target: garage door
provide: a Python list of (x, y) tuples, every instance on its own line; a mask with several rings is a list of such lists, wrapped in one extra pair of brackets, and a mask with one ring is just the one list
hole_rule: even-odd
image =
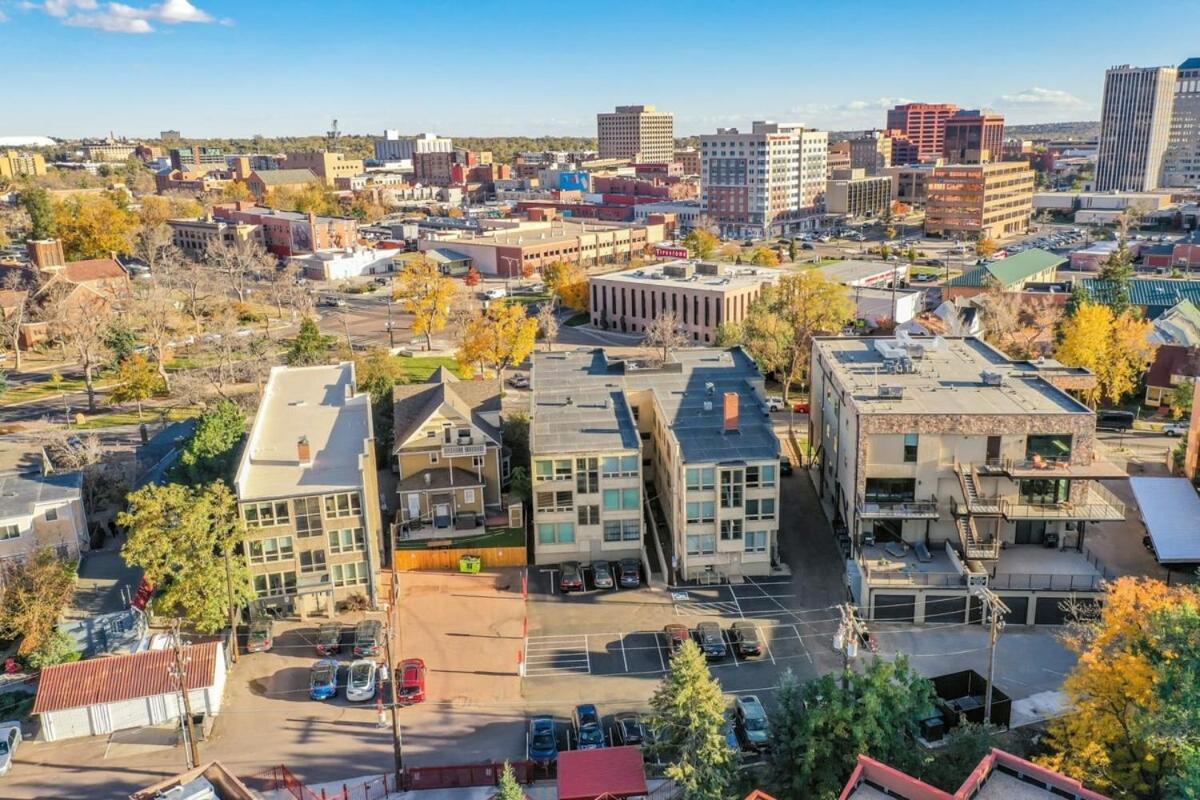
[(955, 623), (962, 623), (965, 617), (967, 597), (961, 595), (957, 596), (949, 595), (926, 595), (925, 602), (925, 613), (924, 620), (926, 624)]
[(1027, 624), (1028, 618), (1029, 600), (1029, 596), (1000, 596), (1000, 600), (1010, 609), (1010, 613), (1004, 617), (1007, 624), (1023, 625)]
[(48, 716), (48, 738), (52, 740), (58, 740), (92, 735), (92, 728), (87, 708), (77, 708), (51, 712)]
[[(1061, 625), (1069, 621), (1068, 616), (1063, 607), (1068, 602), (1069, 598), (1061, 597), (1038, 597), (1035, 609), (1035, 624), (1042, 625)], [(1075, 598), (1072, 602), (1078, 606), (1095, 608), (1099, 602), (1092, 599), (1083, 599)]]
[(872, 619), (877, 620), (902, 621), (912, 622), (915, 617), (915, 595), (897, 595), (875, 594), (874, 601)]
[(138, 698), (108, 704), (111, 729), (115, 731), (141, 727), (152, 724), (147, 698)]

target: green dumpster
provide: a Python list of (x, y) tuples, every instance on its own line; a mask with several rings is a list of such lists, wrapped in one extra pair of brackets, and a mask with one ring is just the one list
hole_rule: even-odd
[(481, 568), (481, 557), (476, 555), (464, 555), (459, 557), (459, 569), (461, 573), (479, 573)]

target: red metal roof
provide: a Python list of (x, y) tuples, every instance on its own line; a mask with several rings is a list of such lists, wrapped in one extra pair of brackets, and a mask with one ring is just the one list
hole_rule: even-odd
[(619, 798), (646, 795), (648, 791), (644, 772), (642, 750), (638, 747), (614, 747), (592, 750), (560, 752), (557, 759), (557, 784), (558, 800), (596, 800), (604, 795)]
[[(33, 714), (171, 693), (179, 690), (171, 673), (175, 658), (173, 648), (125, 655), (99, 657), (82, 661), (48, 667), (41, 672)], [(215, 682), (218, 642), (212, 641), (186, 647), (186, 683), (189, 690), (209, 687)]]

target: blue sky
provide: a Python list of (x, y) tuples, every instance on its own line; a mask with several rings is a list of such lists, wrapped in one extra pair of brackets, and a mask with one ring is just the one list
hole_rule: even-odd
[(177, 128), (186, 136), (323, 133), (335, 116), (344, 132), (373, 133), (387, 127), (452, 135), (595, 135), (595, 113), (618, 104), (650, 103), (675, 113), (677, 135), (694, 134), (765, 118), (839, 129), (882, 126), (888, 105), (911, 99), (995, 108), (1012, 123), (1097, 119), (1104, 69), (1114, 64), (1176, 64), (1200, 53), (1195, 31), (1195, 0), (1157, 0), (1145, 6), (1102, 0), (1062, 7), (1023, 0), (1002, 3), (776, 0), (607, 0), (585, 3), (485, 0), (368, 2), (361, 0), (128, 0), (0, 0), (0, 51), (8, 67), (0, 135), (156, 135), (160, 129)]

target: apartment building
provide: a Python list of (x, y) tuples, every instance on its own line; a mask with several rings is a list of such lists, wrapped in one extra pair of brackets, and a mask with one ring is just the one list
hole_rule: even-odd
[(670, 112), (658, 111), (654, 105), (616, 106), (614, 111), (597, 114), (597, 124), (599, 155), (600, 159), (627, 159), (640, 163), (669, 163), (673, 161), (675, 149), (673, 116)]
[(393, 389), (394, 415), (392, 466), (397, 475), (397, 514), (393, 523), (397, 539), (432, 537), (439, 538), (474, 535), (484, 532), (487, 513), (500, 513), (502, 469), (501, 400), (495, 381), (461, 381), (446, 368), (439, 368), (426, 383), (398, 385)]
[(382, 161), (399, 161), (410, 160), (418, 153), (440, 152), (449, 153), (454, 151), (452, 138), (441, 137), (428, 133), (408, 137), (400, 135), (398, 130), (389, 129), (384, 131), (384, 136), (374, 141), (375, 159)]
[(942, 154), (948, 163), (980, 163), (1003, 160), (1004, 128), (1004, 116), (979, 110), (960, 110), (945, 120)]
[(868, 131), (862, 136), (851, 139), (847, 142), (850, 159), (849, 169), (862, 169), (867, 176), (876, 176), (882, 169), (892, 165), (892, 139), (885, 131)]
[(700, 154), (698, 150), (694, 148), (688, 148), (680, 150), (675, 150), (673, 160), (681, 165), (683, 174), (687, 176), (698, 176), (700, 173), (701, 165)]
[(592, 326), (626, 332), (645, 332), (662, 313), (675, 313), (678, 327), (693, 343), (715, 343), (717, 329), (721, 324), (743, 322), (754, 300), (760, 296), (764, 288), (777, 282), (781, 273), (777, 269), (742, 267), (698, 261), (679, 260), (649, 267), (593, 276), (589, 280), (589, 312)]
[(337, 603), (353, 595), (365, 595), (373, 605), (377, 602), (382, 528), (370, 396), (357, 392), (353, 362), (332, 365), (273, 368), (234, 480), (239, 506), (247, 531), (244, 551), (259, 604), (286, 608), (304, 617), (311, 613), (333, 614)]
[(132, 157), (137, 146), (135, 143), (110, 138), (104, 140), (92, 141), (85, 141), (82, 146), (82, 153), (85, 161), (102, 162), (120, 162), (125, 161)]
[(422, 184), (438, 186), (446, 186), (454, 182), (453, 177), (454, 155), (453, 151), (431, 151), (413, 153), (412, 160), (415, 180)]
[(167, 224), (171, 231), (172, 243), (185, 254), (193, 258), (201, 258), (213, 243), (220, 241), (231, 243), (239, 241), (254, 241), (260, 244), (265, 243), (261, 226), (242, 222), (230, 222), (209, 218), (201, 219), (169, 219)]
[(46, 166), (43, 156), (38, 153), (24, 153), (10, 149), (0, 154), (0, 178), (13, 178), (42, 176), (46, 174)]
[(827, 185), (825, 200), (825, 208), (828, 213), (859, 217), (875, 216), (882, 213), (890, 206), (892, 198), (892, 179), (887, 176), (868, 176), (864, 169), (849, 169), (847, 170), (835, 170)]
[(755, 121), (749, 133), (741, 133), (736, 128), (718, 129), (717, 134), (701, 135), (701, 202), (705, 215), (719, 227), (723, 236), (764, 238), (773, 234), (813, 227), (826, 188), (828, 149), (828, 132), (808, 130), (798, 124)]
[(651, 482), (665, 517), (663, 567), (686, 579), (768, 575), (777, 557), (780, 447), (764, 405), (764, 382), (753, 360), (740, 348), (725, 350), (699, 348), (675, 351), (667, 362), (612, 358), (603, 349), (537, 353), (532, 358), (533, 401), (530, 448), (533, 460), (535, 559), (538, 564), (643, 557), (643, 540), (658, 554), (652, 531), (643, 531), (644, 485)]
[(1024, 162), (995, 162), (975, 165), (949, 165), (936, 167), (928, 180), (925, 230), (927, 235), (971, 238), (998, 238), (1024, 232), (1028, 227), (1032, 212), (1032, 199), (1035, 180), (1034, 171)]
[(227, 164), (226, 157), (221, 148), (194, 146), (183, 148), (174, 148), (169, 151), (169, 156), (172, 169), (184, 171), (205, 172), (215, 168), (225, 168)]
[(1014, 361), (976, 338), (841, 337), (817, 339), (812, 351), (810, 441), (816, 449), (818, 494), (836, 529), (845, 533), (848, 586), (868, 618), (922, 622), (965, 622), (979, 613), (970, 595), (975, 587), (990, 586), (1012, 610), (1006, 621), (1016, 624), (1062, 623), (1061, 603), (1066, 597), (1094, 598), (1107, 574), (1085, 548), (1087, 525), (1125, 519), (1125, 505), (1099, 480), (1125, 478), (1125, 471), (1098, 458), (1095, 452), (1095, 413), (1062, 388), (1080, 388), (1094, 379), (1088, 371), (1057, 364)]
[[(920, 161), (930, 157), (940, 156), (944, 148), (946, 121), (959, 110), (958, 106), (950, 104), (909, 103), (896, 106), (888, 110), (886, 127), (889, 131), (894, 130), (912, 147), (911, 155), (906, 152), (906, 159), (913, 156), (912, 161)], [(910, 163), (896, 159), (892, 163)]]
[(1177, 70), (1173, 67), (1154, 67), (1144, 68), (1122, 65), (1106, 70), (1101, 113), (1101, 128), (1094, 183), (1095, 191), (1149, 191), (1161, 186), (1164, 158), (1170, 139)]
[(1164, 158), (1162, 186), (1171, 187), (1195, 187), (1200, 184), (1200, 58), (1189, 58), (1179, 65), (1172, 104), (1172, 113), (1167, 148)]
[(344, 154), (337, 152), (314, 151), (288, 153), (285, 162), (289, 170), (309, 170), (319, 178), (326, 187), (333, 187), (339, 178), (351, 178), (364, 173), (364, 165), (362, 159), (347, 159)]

